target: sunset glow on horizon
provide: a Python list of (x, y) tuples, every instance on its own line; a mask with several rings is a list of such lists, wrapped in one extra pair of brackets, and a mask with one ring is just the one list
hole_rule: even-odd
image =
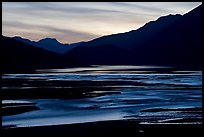
[(56, 38), (58, 40), (62, 43), (74, 43), (82, 41), (88, 41), (101, 36), (113, 34), (126, 32), (137, 29), (142, 26), (146, 23), (150, 21), (155, 20), (161, 16), (165, 16), (171, 14), (179, 14), (183, 15), (196, 7), (202, 4), (202, 2), (2, 2), (2, 35), (11, 37), (16, 36), (20, 36), (32, 40), (37, 41), (46, 37)]

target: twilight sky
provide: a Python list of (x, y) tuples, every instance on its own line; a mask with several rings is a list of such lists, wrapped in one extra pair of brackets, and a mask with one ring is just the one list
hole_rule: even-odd
[(135, 30), (142, 26), (146, 23), (152, 20), (156, 20), (158, 17), (167, 15), (172, 14), (179, 14), (183, 15), (203, 3), (199, 2), (141, 2), (2, 2), (2, 34), (6, 36), (20, 36), (32, 40), (36, 41), (46, 37), (56, 38), (58, 40), (63, 43), (73, 43), (83, 41), (88, 41), (101, 36), (106, 35), (130, 31), (131, 30)]

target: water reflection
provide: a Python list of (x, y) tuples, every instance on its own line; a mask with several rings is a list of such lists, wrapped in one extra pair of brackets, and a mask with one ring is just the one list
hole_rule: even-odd
[[(60, 69), (52, 69), (42, 70), (38, 70), (35, 72), (42, 73), (76, 73), (93, 74), (106, 74), (123, 73), (121, 74), (125, 73), (129, 74), (130, 73), (151, 73), (150, 70), (153, 69), (167, 69), (172, 67), (156, 66), (125, 66), (111, 65), (113, 66), (103, 65), (94, 65), (90, 67), (87, 67), (74, 68)], [(152, 72), (154, 72), (153, 70)]]
[[(52, 70), (40, 70), (35, 74), (8, 74), (2, 76), (2, 90), (3, 95), (14, 95), (11, 93), (18, 93), (19, 96), (17, 100), (35, 102), (39, 110), (31, 111), (21, 114), (2, 117), (2, 124), (5, 125), (32, 126), (36, 125), (57, 124), (67, 124), (81, 122), (105, 120), (126, 119), (135, 119), (145, 123), (166, 123), (175, 121), (177, 123), (189, 121), (196, 124), (201, 123), (202, 113), (201, 115), (202, 101), (202, 71), (162, 71), (160, 74), (160, 69), (169, 70), (169, 68), (165, 68), (158, 67), (159, 71), (152, 66), (147, 67), (141, 66), (93, 66), (88, 68), (76, 68)], [(34, 94), (36, 98), (27, 98)], [(153, 112), (154, 109), (159, 110)]]

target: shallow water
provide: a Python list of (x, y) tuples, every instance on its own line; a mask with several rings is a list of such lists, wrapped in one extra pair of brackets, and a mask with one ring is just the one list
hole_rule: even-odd
[[(18, 84), (8, 83), (2, 85), (2, 90), (13, 89), (20, 89), (45, 87), (54, 88), (67, 88), (80, 87), (85, 90), (87, 86), (94, 86), (85, 83), (96, 83), (96, 86), (109, 87), (112, 87), (106, 90), (117, 91), (121, 94), (108, 94), (103, 96), (75, 99), (21, 99), (21, 101), (25, 101), (36, 102), (39, 110), (31, 111), (16, 115), (4, 116), (2, 118), (2, 125), (15, 125), (20, 127), (27, 126), (53, 125), (60, 124), (66, 124), (87, 122), (109, 120), (132, 119), (137, 120), (142, 123), (166, 123), (174, 121), (182, 124), (182, 120), (189, 119), (201, 119), (202, 117), (201, 111), (202, 105), (202, 72), (198, 71), (188, 71), (165, 73), (160, 73), (156, 72), (148, 73), (151, 71), (137, 71), (137, 67), (123, 67), (122, 69), (119, 67), (97, 67), (97, 69), (90, 68), (84, 72), (84, 68), (73, 70), (75, 69), (51, 70), (39, 71), (35, 74), (7, 74), (2, 76), (3, 80), (9, 79), (10, 80), (18, 80), (25, 79), (22, 83)], [(24, 82), (29, 80), (34, 81), (39, 81), (43, 82), (43, 85), (37, 85), (30, 82)], [(55, 84), (65, 82), (73, 81), (78, 84), (73, 85), (65, 84)], [(107, 92), (106, 91), (100, 89), (91, 91), (94, 93)], [(201, 120), (198, 122), (193, 121), (188, 123), (200, 124)], [(3, 100), (9, 103), (9, 100)], [(155, 109), (158, 111), (151, 111)]]

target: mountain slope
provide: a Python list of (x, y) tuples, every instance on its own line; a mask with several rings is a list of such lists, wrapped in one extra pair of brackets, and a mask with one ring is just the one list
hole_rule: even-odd
[(158, 18), (156, 21), (151, 21), (147, 23), (142, 27), (136, 30), (133, 30), (129, 32), (117, 34), (110, 35), (101, 37), (88, 42), (86, 44), (90, 46), (104, 45), (109, 44), (117, 46), (123, 48), (132, 50), (131, 49), (138, 45), (142, 44), (150, 38), (158, 33), (162, 30), (167, 27), (180, 18), (181, 18), (181, 15), (177, 15), (179, 14), (175, 15), (170, 15)]
[(182, 17), (153, 37), (148, 41), (146, 41), (142, 46), (141, 44), (140, 48), (135, 47), (133, 51), (131, 52), (134, 52), (135, 64), (137, 58), (142, 58), (144, 63), (145, 62), (148, 64), (166, 65), (170, 65), (182, 67), (188, 67), (201, 68), (202, 56), (202, 6), (199, 6), (190, 12), (182, 16)]
[(36, 45), (35, 43), (36, 47), (39, 47), (49, 51), (55, 52), (60, 54), (64, 54), (66, 52), (70, 49), (69, 44), (62, 44), (55, 39), (53, 38), (44, 38), (46, 39), (42, 39), (37, 42), (36, 41)]
[(23, 72), (32, 71), (36, 69), (45, 68), (56, 68), (72, 66), (77, 62), (71, 58), (70, 57), (65, 60), (63, 57), (55, 53), (44, 50), (40, 48), (34, 47), (24, 43), (11, 38), (2, 36), (2, 62), (3, 73), (8, 73)]
[(19, 36), (14, 36), (16, 37), (11, 37), (16, 40), (17, 40), (26, 44), (35, 46), (36, 42), (34, 41), (32, 41), (28, 39), (23, 38)]
[(22, 38), (18, 36), (14, 36), (16, 37), (12, 37), (16, 40), (23, 42), (32, 46), (40, 48), (53, 52), (60, 54), (63, 54), (75, 47), (79, 45), (76, 44), (63, 44), (57, 41), (56, 39), (52, 38), (45, 38), (38, 41), (37, 42), (29, 40), (29, 39)]
[[(76, 48), (73, 49), (66, 53), (67, 55), (71, 55), (82, 61), (83, 63), (94, 64), (101, 64), (102, 61), (104, 65), (105, 64), (117, 64), (124, 65), (122, 64), (141, 65), (159, 65), (184, 67), (190, 67), (201, 68), (202, 42), (202, 5), (184, 15), (170, 15), (163, 17), (161, 17), (155, 21), (147, 23), (147, 24), (137, 30), (134, 30), (129, 32), (101, 37), (91, 41), (84, 43)], [(109, 51), (101, 53), (101, 49), (103, 45), (109, 46), (111, 45), (113, 46), (105, 49)], [(103, 57), (99, 62), (95, 61), (100, 53)], [(117, 55), (118, 50), (117, 52), (116, 48), (120, 48), (120, 53), (124, 52), (123, 54)], [(106, 52), (109, 52), (109, 55), (107, 56)], [(111, 48), (114, 46), (114, 49)]]
[(127, 64), (131, 63), (127, 60), (129, 60), (128, 51), (119, 47), (112, 45), (108, 44), (106, 45), (92, 46), (88, 46), (82, 45), (84, 46), (79, 46), (70, 51), (69, 54), (64, 55), (65, 58), (68, 58), (65, 56), (72, 56), (78, 59), (82, 63), (85, 65), (115, 65), (123, 63), (123, 64)]

